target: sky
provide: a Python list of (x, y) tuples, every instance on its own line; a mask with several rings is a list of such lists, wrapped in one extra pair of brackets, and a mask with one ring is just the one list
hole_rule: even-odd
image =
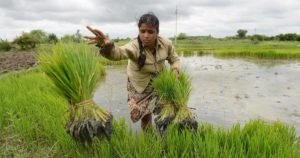
[(138, 33), (137, 21), (142, 14), (149, 12), (153, 12), (160, 20), (160, 35), (168, 37), (174, 37), (176, 28), (176, 16), (175, 11), (177, 6), (178, 10), (177, 27), (177, 34), (182, 32), (192, 36), (205, 36), (210, 35), (214, 37), (223, 37), (236, 35), (237, 29), (244, 29), (248, 30), (248, 34), (253, 34), (276, 35), (282, 33), (296, 33), (300, 34), (300, 0), (135, 0), (137, 1), (129, 0), (0, 0), (0, 38), (5, 39), (12, 40), (23, 32), (28, 32), (34, 29), (41, 29), (48, 33), (54, 33), (59, 37), (68, 34), (74, 34), (78, 29), (82, 35), (92, 35), (85, 27), (88, 25), (101, 30), (111, 38), (118, 38), (135, 37)]

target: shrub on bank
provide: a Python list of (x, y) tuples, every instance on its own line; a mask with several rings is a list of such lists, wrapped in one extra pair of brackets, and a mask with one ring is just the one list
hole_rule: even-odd
[(10, 43), (6, 40), (4, 40), (0, 39), (0, 51), (9, 51), (12, 47)]

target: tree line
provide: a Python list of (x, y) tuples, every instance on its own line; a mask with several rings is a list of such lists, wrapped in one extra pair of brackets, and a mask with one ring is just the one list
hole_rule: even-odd
[[(238, 29), (236, 33), (236, 35), (232, 36), (225, 37), (225, 39), (248, 39), (256, 41), (270, 41), (274, 40), (281, 41), (300, 41), (300, 34), (292, 33), (281, 34), (274, 36), (269, 36), (260, 34), (248, 35), (247, 34), (248, 31), (244, 29)], [(195, 38), (214, 38), (210, 35), (206, 36), (189, 36), (185, 33), (179, 33), (177, 37), (178, 40), (181, 40)]]
[(292, 33), (281, 34), (274, 36), (268, 36), (260, 34), (249, 35), (249, 36), (246, 35), (248, 31), (244, 29), (240, 29), (237, 31), (237, 35), (234, 37), (242, 39), (244, 38), (253, 40), (264, 41), (270, 41), (274, 40), (285, 41), (300, 41), (300, 34)]

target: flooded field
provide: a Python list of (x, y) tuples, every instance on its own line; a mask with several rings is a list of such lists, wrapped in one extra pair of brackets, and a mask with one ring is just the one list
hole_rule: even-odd
[[(227, 128), (238, 122), (243, 124), (250, 119), (258, 118), (262, 118), (267, 121), (272, 121), (279, 120), (285, 123), (292, 125), (296, 128), (297, 134), (300, 135), (300, 60), (274, 60), (218, 59), (211, 56), (199, 56), (193, 55), (186, 57), (181, 56), (182, 66), (192, 77), (193, 90), (188, 105), (190, 107), (195, 108), (194, 112), (200, 122), (206, 122), (211, 123), (219, 127), (223, 127)], [(126, 65), (121, 66), (110, 66), (106, 67), (107, 73), (105, 79), (99, 88), (95, 93), (94, 99), (96, 103), (104, 107), (108, 110), (112, 112), (115, 117), (124, 117), (127, 121), (134, 129), (138, 129), (140, 123), (132, 124), (129, 119), (129, 112), (127, 106), (127, 96), (126, 85), (127, 81), (126, 70)]]

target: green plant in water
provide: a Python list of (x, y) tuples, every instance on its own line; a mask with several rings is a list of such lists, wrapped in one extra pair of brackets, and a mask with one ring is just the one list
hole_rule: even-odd
[(54, 83), (69, 101), (70, 107), (69, 106), (70, 119), (65, 127), (67, 132), (78, 142), (91, 144), (95, 135), (100, 139), (105, 136), (109, 139), (113, 128), (112, 125), (112, 115), (99, 107), (92, 101), (92, 95), (100, 76), (104, 73), (104, 69), (99, 66), (98, 60), (96, 54), (88, 47), (82, 43), (78, 44), (69, 42), (70, 43), (59, 43), (50, 48), (49, 52), (42, 52), (39, 58), (42, 68), (46, 74), (46, 75), (50, 77)]
[(154, 79), (152, 85), (154, 89), (154, 93), (159, 97), (161, 101), (165, 104), (162, 109), (158, 116), (155, 120), (156, 126), (162, 134), (170, 124), (178, 125), (180, 129), (187, 127), (196, 130), (198, 125), (193, 115), (187, 105), (191, 91), (191, 79), (185, 72), (181, 72), (177, 78), (173, 71), (164, 70), (160, 73), (158, 77)]

